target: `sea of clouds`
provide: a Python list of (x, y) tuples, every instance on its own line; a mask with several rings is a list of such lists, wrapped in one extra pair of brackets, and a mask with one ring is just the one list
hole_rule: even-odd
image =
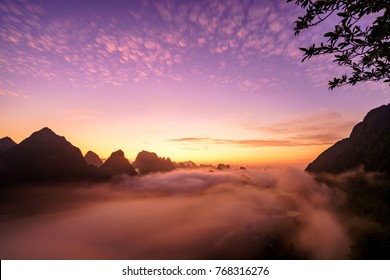
[(211, 172), (207, 170), (179, 170), (167, 173), (159, 173), (136, 177), (125, 177), (109, 184), (75, 186), (47, 187), (39, 190), (40, 195), (31, 197), (36, 203), (31, 207), (51, 209), (34, 214), (1, 219), (0, 246), (0, 258), (5, 259), (278, 259), (347, 259), (351, 243), (345, 218), (336, 211), (338, 204), (343, 202), (343, 194), (314, 179), (310, 174), (294, 168), (286, 167), (277, 169), (259, 170), (228, 170)]

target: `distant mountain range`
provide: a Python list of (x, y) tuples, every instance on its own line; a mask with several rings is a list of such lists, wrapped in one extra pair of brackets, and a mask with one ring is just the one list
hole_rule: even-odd
[[(145, 151), (140, 152), (132, 165), (126, 158), (122, 150), (115, 151), (104, 163), (95, 152), (90, 151), (83, 157), (80, 149), (74, 146), (63, 137), (56, 134), (46, 126), (18, 144), (8, 137), (0, 138), (0, 185), (61, 182), (88, 180), (96, 181), (107, 180), (117, 175), (126, 174), (130, 176), (146, 174), (153, 172), (167, 172), (179, 168), (197, 168), (196, 164), (190, 161), (178, 163), (174, 163), (168, 158), (162, 158), (151, 152)], [(378, 171), (390, 176), (390, 104), (371, 110), (363, 120), (354, 127), (349, 138), (342, 139), (317, 157), (314, 161), (307, 166), (306, 171), (314, 173), (326, 172), (339, 173), (362, 166), (368, 171)], [(218, 164), (218, 169), (229, 169), (230, 165)]]
[[(113, 153), (104, 163), (96, 153), (88, 151), (84, 157), (79, 148), (74, 146), (63, 137), (56, 134), (50, 129), (46, 127), (31, 135), (20, 143), (16, 144), (11, 138), (7, 137), (0, 139), (0, 185), (11, 185), (18, 184), (67, 182), (76, 181), (97, 181), (108, 180), (113, 177), (118, 175), (125, 174), (133, 176), (138, 174), (133, 165), (126, 159), (123, 151), (119, 150)], [(154, 153), (143, 151), (138, 154), (135, 165), (139, 170), (140, 174), (146, 174), (152, 172), (162, 172), (174, 170), (176, 168), (172, 163), (170, 159), (160, 158)]]
[(186, 168), (191, 169), (198, 168), (198, 164), (197, 166), (194, 162), (190, 161), (186, 161), (184, 162), (178, 162), (180, 163), (173, 162), (174, 167), (177, 168)]
[(79, 149), (71, 144), (63, 137), (56, 135), (53, 131), (48, 128), (44, 128), (39, 131), (35, 132), (29, 137), (0, 154), (0, 176), (2, 183), (7, 182), (15, 182), (24, 183), (37, 182), (68, 181), (83, 180), (92, 178), (98, 175), (95, 168), (86, 163)]
[(88, 151), (83, 158), (80, 149), (74, 146), (63, 137), (56, 134), (49, 128), (46, 127), (35, 132), (29, 137), (25, 139), (17, 145), (11, 138), (7, 137), (0, 139), (0, 185), (56, 183), (57, 182), (84, 181), (101, 181), (108, 180), (116, 176), (124, 174), (131, 176), (148, 174), (155, 172), (166, 172), (174, 170), (177, 168), (197, 168), (198, 166), (191, 161), (177, 163), (173, 163), (170, 158), (160, 158), (156, 153), (145, 151), (140, 152), (132, 165), (125, 156), (124, 152), (120, 150), (113, 152), (109, 158), (104, 162), (95, 152)]
[(390, 177), (390, 103), (372, 110), (365, 116), (363, 121), (357, 124), (353, 129), (349, 138), (342, 139), (326, 150), (321, 154), (311, 163), (307, 166), (306, 171), (316, 173), (322, 172), (339, 173), (357, 168), (362, 166), (366, 171), (378, 171), (383, 173)]

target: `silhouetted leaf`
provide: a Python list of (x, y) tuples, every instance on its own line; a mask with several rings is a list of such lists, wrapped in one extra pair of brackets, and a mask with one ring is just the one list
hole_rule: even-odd
[[(340, 18), (340, 22), (335, 25), (333, 31), (325, 32), (324, 37), (328, 38), (327, 42), (321, 42), (317, 48), (314, 43), (308, 48), (300, 48), (304, 53), (302, 61), (317, 55), (329, 54), (333, 54), (335, 59), (332, 61), (339, 65), (350, 67), (352, 71), (349, 76), (343, 75), (340, 79), (336, 78), (328, 83), (330, 89), (347, 84), (355, 85), (357, 82), (366, 81), (378, 81), (382, 80), (386, 83), (389, 83), (390, 78), (390, 61), (389, 56), (390, 42), (390, 6), (387, 1), (361, 1), (339, 0), (319, 1), (295, 0), (295, 4), (302, 7), (306, 11), (305, 15), (299, 17), (294, 26), (295, 35), (299, 35), (301, 30), (306, 29), (319, 24), (326, 20), (334, 13)], [(372, 14), (377, 17), (370, 26), (363, 26), (359, 25), (363, 18)], [(293, 0), (287, 0), (287, 2), (292, 2)]]

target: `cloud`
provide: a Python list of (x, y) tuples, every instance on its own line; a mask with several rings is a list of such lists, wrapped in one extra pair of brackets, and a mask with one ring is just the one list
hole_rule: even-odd
[(334, 143), (334, 135), (326, 135), (314, 136), (307, 139), (303, 139), (299, 137), (294, 138), (278, 139), (226, 139), (204, 138), (180, 138), (165, 140), (167, 141), (189, 143), (194, 143), (206, 145), (206, 144), (223, 145), (238, 145), (242, 147), (278, 147), (301, 146), (313, 146), (318, 145), (329, 144)]
[(162, 18), (164, 20), (169, 22), (173, 20), (174, 2), (172, 1), (158, 1), (153, 3), (156, 6), (157, 10)]
[(4, 97), (21, 98), (28, 98), (29, 96), (29, 95), (23, 92), (19, 91), (5, 90), (0, 88), (0, 96)]
[(332, 144), (339, 140), (348, 136), (354, 125), (358, 121), (354, 120), (347, 120), (339, 113), (323, 107), (319, 112), (294, 118), (284, 122), (272, 123), (267, 125), (249, 124), (242, 125), (244, 128), (261, 132), (266, 132), (272, 135), (276, 135), (280, 138), (285, 138), (295, 142), (301, 142), (313, 145), (321, 145)]
[[(183, 73), (183, 67), (179, 71), (173, 67), (177, 64), (188, 63), (192, 66), (200, 65), (199, 69), (206, 69), (200, 62), (209, 60), (200, 58), (204, 55), (214, 54), (218, 56), (229, 55), (232, 61), (237, 60), (253, 61), (254, 57), (249, 55), (248, 48), (254, 48), (258, 52), (269, 55), (277, 49), (275, 38), (271, 33), (279, 33), (279, 28), (285, 25), (284, 17), (276, 17), (277, 6), (267, 2), (254, 6), (248, 1), (212, 1), (182, 2), (177, 5), (172, 1), (156, 1), (151, 5), (136, 7), (129, 12), (129, 17), (121, 21), (121, 25), (114, 19), (98, 21), (87, 21), (70, 17), (62, 19), (52, 18), (43, 6), (21, 2), (17, 5), (11, 2), (5, 2), (1, 6), (4, 23), (0, 31), (5, 44), (1, 51), (1, 55), (5, 60), (5, 68), (7, 72), (18, 73), (27, 77), (42, 78), (51, 80), (60, 78), (65, 74), (69, 82), (94, 87), (106, 84), (114, 86), (133, 80), (160, 78), (177, 80), (179, 75), (183, 78), (187, 73)], [(215, 72), (219, 78), (213, 81), (213, 85), (218, 85), (220, 81), (234, 84), (242, 91), (255, 90), (249, 84), (257, 84), (256, 80), (236, 78), (236, 80), (225, 79), (226, 76), (239, 76), (236, 68), (230, 68)], [(144, 25), (133, 24), (140, 19), (155, 13), (163, 23), (155, 25), (144, 20)], [(268, 31), (265, 26), (272, 20), (273, 27)], [(203, 70), (201, 74), (206, 78), (210, 74)], [(263, 15), (259, 21), (259, 12)], [(244, 19), (249, 12), (248, 20)], [(212, 73), (216, 69), (209, 69)], [(144, 73), (141, 77), (140, 72)]]
[(237, 124), (239, 127), (259, 132), (262, 135), (267, 134), (269, 138), (249, 139), (231, 139), (192, 137), (185, 137), (165, 140), (167, 141), (183, 143), (190, 143), (203, 146), (212, 145), (235, 145), (243, 147), (284, 147), (330, 145), (348, 136), (357, 120), (347, 120), (341, 113), (325, 108), (318, 112), (289, 119), (288, 121), (272, 123), (265, 125), (254, 123)]
[(78, 121), (83, 121), (96, 119), (99, 117), (100, 113), (100, 111), (88, 109), (83, 109), (79, 110), (75, 110), (68, 112), (68, 116), (71, 120)]
[(338, 195), (329, 188), (317, 182), (309, 175), (295, 169), (287, 168), (268, 171), (224, 171), (211, 173), (202, 170), (182, 171), (128, 178), (116, 184), (85, 187), (54, 187), (29, 191), (29, 202), (32, 194), (47, 199), (43, 201), (34, 200), (37, 205), (32, 211), (45, 211), (45, 206), (52, 209), (51, 214), (36, 214), (31, 217), (1, 221), (2, 227), (0, 245), (1, 259), (224, 259), (292, 259), (296, 258), (313, 259), (342, 259), (348, 257), (350, 242), (347, 228), (332, 206)]
[[(126, 29), (119, 28), (115, 22), (105, 25), (104, 21), (99, 23), (95, 21), (86, 22), (72, 18), (59, 19), (51, 18), (49, 14), (45, 14), (43, 7), (33, 6), (26, 3), (20, 3), (17, 8), (7, 2), (2, 5), (5, 21), (0, 31), (2, 39), (7, 41), (1, 51), (1, 56), (4, 60), (4, 71), (39, 79), (58, 79), (64, 76), (72, 83), (95, 87), (106, 84), (117, 86), (128, 80), (139, 79), (155, 76), (177, 80), (178, 74), (172, 70), (171, 65), (183, 62), (183, 56), (178, 52), (171, 54), (169, 49), (162, 45), (158, 38), (158, 34), (167, 33), (165, 29), (160, 32), (155, 32), (149, 28), (132, 32)], [(186, 44), (181, 38), (178, 42), (178, 47), (182, 48)], [(37, 28), (45, 24), (45, 29)], [(140, 77), (139, 73), (144, 73)]]
[[(4, 77), (10, 77), (15, 73), (23, 77), (24, 87), (28, 87), (32, 79), (46, 79), (51, 81), (65, 78), (72, 84), (85, 87), (118, 86), (131, 82), (146, 79), (157, 81), (164, 79), (177, 81), (178, 74), (183, 82), (188, 77), (192, 77), (192, 69), (198, 69), (198, 75), (207, 82), (210, 75), (214, 75), (215, 79), (209, 81), (212, 86), (223, 86), (228, 84), (242, 92), (258, 92), (271, 86), (258, 81), (265, 78), (277, 83), (283, 82), (282, 73), (268, 70), (279, 58), (287, 65), (285, 71), (291, 68), (299, 68), (312, 82), (315, 86), (323, 86), (334, 73), (342, 73), (340, 69), (327, 60), (314, 59), (309, 63), (302, 65), (299, 48), (312, 39), (318, 39), (318, 32), (306, 32), (298, 37), (294, 37), (292, 23), (299, 14), (299, 9), (293, 5), (274, 1), (182, 1), (178, 3), (169, 0), (135, 4), (130, 11), (125, 11), (127, 16), (119, 19), (113, 15), (81, 19), (70, 16), (56, 19), (50, 12), (45, 10), (45, 5), (32, 4), (22, 1), (1, 3), (0, 8), (3, 22), (0, 29), (2, 73)], [(219, 69), (218, 64), (228, 59), (231, 65), (241, 66)], [(140, 20), (149, 18), (154, 20)], [(376, 88), (370, 84), (369, 88)]]
[(347, 119), (341, 114), (335, 111), (325, 108), (317, 112), (300, 116), (290, 117), (287, 121), (271, 122), (263, 125), (261, 122), (236, 123), (235, 126), (259, 133), (259, 138), (240, 139), (204, 137), (185, 137), (170, 139), (165, 141), (193, 144), (200, 146), (215, 145), (234, 145), (242, 147), (290, 147), (331, 145), (340, 140), (347, 137), (358, 120), (351, 120)]

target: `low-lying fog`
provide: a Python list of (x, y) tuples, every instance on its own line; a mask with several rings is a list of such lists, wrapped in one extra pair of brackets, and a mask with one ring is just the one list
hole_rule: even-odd
[(139, 177), (127, 177), (111, 184), (101, 184), (94, 186), (50, 186), (38, 189), (21, 191), (22, 195), (10, 194), (1, 208), (0, 259), (252, 259), (256, 258), (279, 259), (303, 258), (308, 259), (338, 259), (348, 258), (351, 243), (343, 216), (337, 214), (334, 206), (343, 201), (343, 195), (314, 180), (308, 173), (292, 168), (261, 171), (238, 170), (210, 172), (205, 170), (176, 171)]

